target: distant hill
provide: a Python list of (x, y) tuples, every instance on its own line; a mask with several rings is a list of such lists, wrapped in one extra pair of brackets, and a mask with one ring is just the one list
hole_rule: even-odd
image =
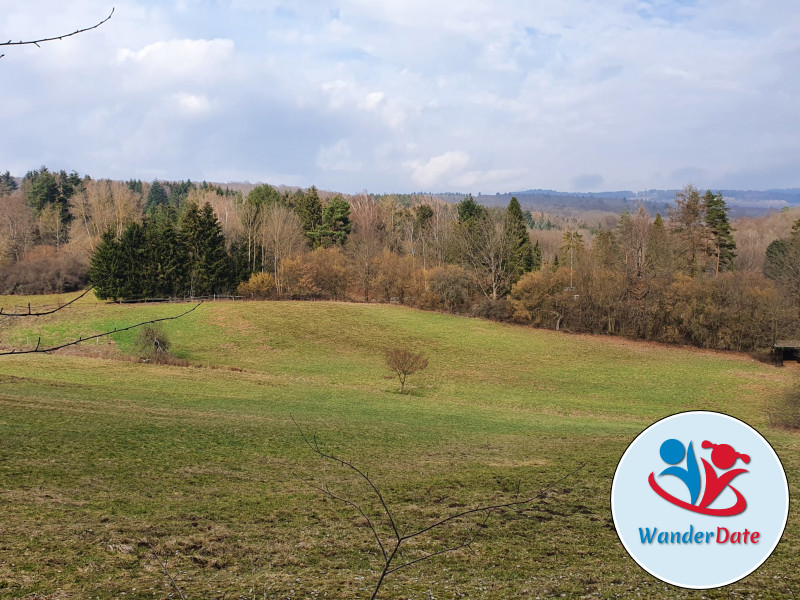
[[(651, 214), (658, 212), (665, 214), (674, 201), (676, 189), (668, 190), (653, 189), (636, 192), (630, 190), (602, 192), (562, 192), (554, 190), (536, 189), (476, 196), (476, 200), (487, 206), (505, 206), (512, 196), (516, 197), (524, 208), (551, 211), (608, 211), (617, 213), (627, 210), (635, 210), (640, 201)], [(733, 217), (755, 216), (786, 207), (800, 206), (800, 187), (787, 189), (753, 190), (711, 190), (722, 193)], [(464, 195), (447, 193), (438, 196), (450, 201), (459, 200)]]

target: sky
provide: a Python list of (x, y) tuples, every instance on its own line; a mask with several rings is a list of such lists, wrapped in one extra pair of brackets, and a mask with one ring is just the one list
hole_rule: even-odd
[(401, 0), (69, 0), (0, 1), (0, 39), (33, 39), (72, 31), (98, 22), (115, 9), (111, 19), (96, 30), (45, 45), (0, 48), (0, 170), (19, 176), (42, 165), (103, 178), (265, 182), (354, 193), (465, 192), (489, 194), (537, 188), (577, 191), (672, 189), (692, 182), (700, 188), (757, 189), (800, 187), (800, 3), (795, 0)]

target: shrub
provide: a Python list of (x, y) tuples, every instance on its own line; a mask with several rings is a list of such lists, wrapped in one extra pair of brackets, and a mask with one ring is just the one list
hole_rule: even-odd
[(472, 308), (472, 315), (476, 317), (503, 322), (511, 320), (512, 316), (512, 312), (510, 304), (505, 298), (498, 298), (496, 301), (489, 298), (483, 298), (480, 302)]
[(259, 299), (264, 299), (273, 295), (276, 290), (275, 280), (272, 274), (264, 272), (252, 274), (248, 280), (239, 284), (237, 291), (239, 295)]
[(348, 283), (345, 257), (341, 249), (337, 248), (320, 248), (308, 254), (291, 259), (284, 260), (281, 265), (281, 278), (287, 295), (294, 298), (321, 298), (337, 300), (345, 298)]
[(0, 294), (43, 294), (64, 293), (79, 290), (87, 281), (87, 266), (75, 257), (48, 247), (40, 246), (30, 251), (22, 261), (0, 268)]
[(171, 344), (163, 327), (159, 324), (149, 324), (141, 327), (138, 331), (135, 341), (134, 346), (140, 358), (149, 362), (160, 363), (168, 362), (171, 357), (169, 351)]
[(473, 278), (466, 270), (459, 266), (447, 265), (432, 270), (430, 277), (430, 302), (433, 308), (444, 308), (452, 312), (465, 312), (472, 303), (476, 288)]

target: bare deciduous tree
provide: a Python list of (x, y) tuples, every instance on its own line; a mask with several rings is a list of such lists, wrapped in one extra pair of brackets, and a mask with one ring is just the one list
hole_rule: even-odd
[(34, 244), (35, 240), (34, 229), (35, 225), (31, 210), (26, 205), (21, 191), (17, 191), (4, 197), (0, 203), (0, 266), (7, 261), (16, 262), (20, 261)]
[(359, 292), (363, 294), (363, 300), (368, 303), (372, 296), (372, 288), (377, 274), (379, 258), (383, 248), (383, 235), (380, 205), (365, 193), (350, 199), (351, 209), (350, 217), (352, 225), (352, 231), (347, 241), (346, 252), (352, 266), (353, 278), (358, 284)]
[(69, 238), (71, 245), (78, 247), (78, 252), (85, 253), (87, 258), (95, 249), (103, 232), (113, 229), (118, 239), (129, 224), (140, 219), (143, 207), (143, 198), (123, 182), (102, 179), (97, 181), (89, 180), (84, 182), (79, 192), (72, 196), (69, 207), (72, 220)]
[(624, 259), (628, 272), (638, 278), (642, 277), (647, 260), (646, 252), (651, 229), (651, 223), (650, 216), (641, 201), (635, 214), (623, 213), (619, 226), (620, 238), (624, 252)]
[(304, 232), (299, 217), (291, 210), (280, 204), (274, 204), (261, 211), (258, 231), (262, 250), (262, 269), (272, 271), (278, 291), (283, 293), (283, 283), (281, 279), (281, 265), (284, 260), (298, 255), (307, 249)]
[(496, 212), (492, 214), (487, 214), (470, 223), (460, 223), (457, 227), (457, 239), (463, 264), (474, 276), (486, 298), (495, 301), (509, 291), (518, 274), (521, 257), (514, 253), (516, 239), (501, 217), (502, 213)]
[(385, 351), (385, 359), (387, 367), (397, 376), (401, 385), (400, 394), (404, 393), (404, 388), (407, 377), (428, 367), (428, 360), (422, 352), (414, 352), (407, 348), (390, 348)]

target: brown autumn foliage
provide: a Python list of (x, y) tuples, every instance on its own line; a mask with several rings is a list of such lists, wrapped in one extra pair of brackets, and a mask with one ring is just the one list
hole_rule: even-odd
[(303, 255), (283, 261), (281, 275), (285, 293), (288, 297), (300, 299), (329, 299), (336, 300), (345, 299), (348, 282), (348, 273), (345, 256), (340, 247), (320, 248)]
[[(776, 338), (800, 335), (800, 299), (785, 286), (777, 285), (762, 275), (767, 245), (788, 235), (800, 215), (800, 209), (788, 209), (761, 217), (742, 219), (732, 224), (737, 247), (732, 270), (715, 275), (707, 269), (709, 241), (699, 190), (686, 186), (669, 218), (653, 220), (644, 208), (622, 215), (565, 212), (562, 216), (533, 211), (534, 222), (555, 228), (528, 230), (542, 252), (543, 270), (526, 274), (514, 284), (504, 269), (507, 259), (498, 222), (472, 240), (460, 234), (456, 205), (427, 195), (372, 197), (365, 193), (350, 197), (352, 230), (345, 245), (310, 251), (306, 233), (293, 207), (300, 190), (278, 190), (277, 201), (248, 215), (253, 208), (240, 197), (206, 187), (190, 189), (186, 202), (209, 200), (221, 225), (229, 252), (239, 252), (243, 296), (395, 302), (419, 307), (578, 332), (610, 334), (711, 348), (746, 350), (769, 348)], [(60, 220), (54, 210), (32, 212), (22, 189), (0, 198), (0, 293), (40, 293), (69, 291), (86, 283), (86, 264), (104, 230), (122, 231), (130, 222), (143, 221), (147, 182), (137, 192), (128, 183), (85, 179), (69, 204), (69, 214)], [(571, 263), (564, 247), (564, 231), (580, 233), (585, 248), (576, 252)], [(320, 193), (323, 204), (331, 194)]]
[(239, 284), (237, 290), (237, 294), (243, 297), (262, 300), (272, 297), (276, 291), (275, 279), (271, 273), (263, 272), (252, 274), (248, 280)]
[(54, 248), (45, 246), (38, 246), (28, 252), (22, 260), (0, 268), (0, 294), (18, 294), (22, 295), (64, 293), (78, 290), (87, 283), (87, 266), (80, 259), (63, 251), (58, 251)]

